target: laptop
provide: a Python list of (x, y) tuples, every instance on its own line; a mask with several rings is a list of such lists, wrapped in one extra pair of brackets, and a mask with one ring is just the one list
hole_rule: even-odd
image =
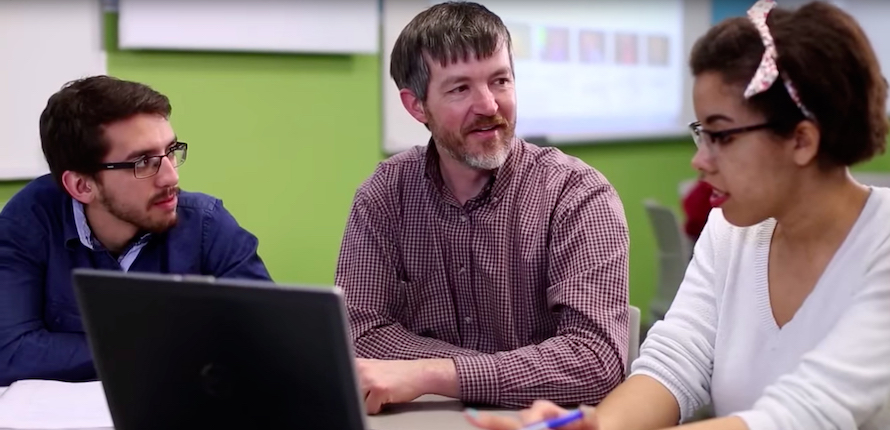
[(357, 384), (342, 295), (338, 289), (277, 285), (272, 282), (216, 279), (211, 277), (128, 273), (77, 268), (73, 273), (74, 289), (99, 378), (103, 385), (115, 430), (164, 429), (261, 429), (280, 428), (326, 430), (365, 430), (365, 415)]

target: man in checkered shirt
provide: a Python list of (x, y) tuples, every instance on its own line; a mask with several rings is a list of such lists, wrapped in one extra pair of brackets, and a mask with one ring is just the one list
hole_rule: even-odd
[(385, 404), (407, 402), (425, 394), (438, 394), (474, 403), (521, 408), (540, 398), (571, 405), (597, 403), (624, 378), (628, 339), (628, 233), (622, 205), (613, 187), (593, 168), (552, 148), (537, 147), (514, 137), (516, 106), (510, 36), (501, 19), (476, 3), (440, 3), (421, 13), (404, 29), (393, 48), (391, 70), (406, 111), (430, 130), (432, 138), (426, 146), (418, 146), (384, 161), (357, 190), (344, 234), (335, 280), (344, 292), (367, 412), (378, 413)]

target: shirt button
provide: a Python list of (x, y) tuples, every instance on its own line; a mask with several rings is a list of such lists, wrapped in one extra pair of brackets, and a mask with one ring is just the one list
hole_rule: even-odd
[(464, 321), (468, 324), (472, 323), (472, 318), (468, 316), (464, 318)]
[(466, 271), (466, 267), (467, 266), (464, 265), (460, 266), (458, 273), (461, 274), (465, 273)]
[(462, 222), (466, 222), (468, 218), (466, 217), (468, 216), (462, 215), (460, 217), (460, 221)]

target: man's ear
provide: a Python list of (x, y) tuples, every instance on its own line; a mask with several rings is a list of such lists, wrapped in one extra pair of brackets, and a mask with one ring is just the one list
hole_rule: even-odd
[(795, 128), (794, 135), (793, 159), (795, 163), (800, 166), (808, 165), (816, 160), (819, 150), (821, 135), (819, 128), (812, 121), (806, 120), (799, 123)]
[(406, 88), (400, 90), (400, 98), (403, 105), (410, 115), (418, 121), (427, 125), (428, 120), (423, 103), (411, 90)]
[(98, 193), (97, 185), (95, 179), (86, 175), (68, 170), (62, 173), (62, 183), (65, 189), (72, 198), (83, 204), (88, 204), (94, 201)]

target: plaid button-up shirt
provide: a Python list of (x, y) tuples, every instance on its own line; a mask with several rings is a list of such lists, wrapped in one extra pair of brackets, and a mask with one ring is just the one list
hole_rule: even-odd
[(344, 234), (336, 274), (336, 284), (343, 289), (348, 310), (352, 340), (358, 357), (384, 359), (452, 358), (456, 364), (461, 401), (522, 408), (539, 398), (564, 404), (597, 403), (623, 379), (628, 342), (628, 233), (623, 207), (613, 187), (595, 169), (553, 148), (543, 148), (515, 139), (506, 162), (479, 195), (461, 206), (443, 183), (435, 144), (411, 149), (382, 162), (357, 191)]

